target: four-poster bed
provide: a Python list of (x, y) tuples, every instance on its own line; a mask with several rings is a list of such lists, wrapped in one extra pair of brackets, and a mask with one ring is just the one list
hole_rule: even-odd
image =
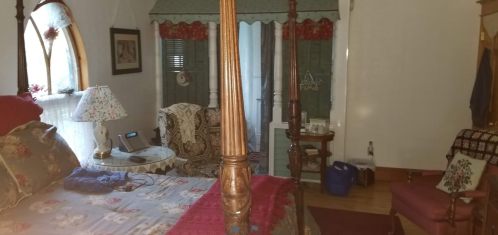
[[(243, 103), (238, 47), (236, 12), (234, 0), (220, 0), (221, 50), (221, 99), (222, 121), (222, 160), (220, 178), (225, 221), (225, 230), (227, 234), (235, 224), (242, 228), (242, 234), (249, 234), (249, 222), (251, 203), (251, 171), (247, 156), (247, 147), (245, 119)], [(304, 234), (304, 215), (303, 194), (300, 180), (301, 174), (301, 157), (302, 151), (299, 145), (299, 139), (301, 124), (301, 108), (299, 98), (299, 82), (297, 60), (297, 47), (295, 34), (296, 18), (296, 0), (289, 0), (289, 12), (288, 16), (291, 51), (290, 55), (291, 67), (290, 77), (289, 128), (288, 134), (292, 142), (289, 152), (290, 170), (295, 189), (294, 196), (295, 197), (298, 228), (300, 234)]]
[[(222, 162), (220, 172), (220, 181), (221, 197), (225, 222), (225, 230), (227, 234), (231, 234), (230, 229), (235, 226), (241, 229), (236, 234), (250, 234), (251, 198), (251, 170), (247, 156), (247, 148), (245, 119), (242, 96), (238, 46), (235, 0), (220, 0), (221, 46), (221, 90), (222, 130)], [(289, 11), (288, 16), (291, 66), (290, 77), (289, 128), (287, 133), (292, 143), (289, 150), (289, 159), (294, 191), (295, 208), (299, 234), (305, 234), (303, 195), (300, 179), (301, 175), (301, 149), (299, 145), (299, 140), (301, 120), (301, 112), (297, 58), (297, 53), (295, 33), (295, 28), (297, 16), (296, 9), (296, 0), (288, 0)], [(23, 0), (17, 0), (18, 48), (18, 95), (28, 91), (28, 80), (26, 66), (26, 58), (24, 40), (24, 29)]]

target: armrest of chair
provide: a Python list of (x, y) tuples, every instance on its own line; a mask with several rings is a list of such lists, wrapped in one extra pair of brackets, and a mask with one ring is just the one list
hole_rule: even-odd
[(482, 191), (464, 191), (460, 192), (456, 192), (450, 193), (450, 200), (449, 217), (449, 221), (448, 221), (451, 226), (454, 227), (455, 225), (454, 221), (456, 212), (456, 200), (459, 198), (463, 197), (478, 198), (482, 198), (486, 197), (486, 192)]
[(178, 157), (176, 157), (174, 162), (175, 166), (177, 166), (183, 163), (187, 162), (187, 159), (182, 158)]
[(192, 162), (187, 159), (177, 157), (175, 160), (175, 167), (178, 171), (182, 172), (188, 176), (188, 177), (192, 177), (194, 174), (192, 163)]
[(410, 182), (412, 181), (414, 176), (440, 176), (444, 175), (444, 171), (430, 170), (418, 170), (408, 169), (406, 173), (408, 182)]
[(486, 196), (486, 192), (484, 191), (462, 191), (464, 192), (453, 193), (451, 194), (456, 194), (456, 198), (466, 197), (467, 198), (485, 198)]

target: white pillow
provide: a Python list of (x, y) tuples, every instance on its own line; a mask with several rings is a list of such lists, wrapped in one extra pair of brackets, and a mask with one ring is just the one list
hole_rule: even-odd
[[(472, 191), (476, 189), (479, 183), (487, 162), (486, 160), (481, 160), (469, 157), (459, 152), (458, 152), (452, 160), (445, 173), (442, 180), (436, 187), (437, 188), (445, 192), (449, 193), (453, 192)], [(460, 198), (467, 203), (468, 203), (473, 199), (471, 198)]]

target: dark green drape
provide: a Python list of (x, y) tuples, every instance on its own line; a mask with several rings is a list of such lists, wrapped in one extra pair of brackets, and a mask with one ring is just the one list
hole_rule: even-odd
[(261, 26), (261, 128), (260, 151), (258, 174), (268, 174), (269, 156), (269, 133), (270, 123), (272, 120), (272, 115), (274, 83), (274, 68), (275, 46), (275, 30), (274, 23), (272, 22), (266, 24), (262, 23)]

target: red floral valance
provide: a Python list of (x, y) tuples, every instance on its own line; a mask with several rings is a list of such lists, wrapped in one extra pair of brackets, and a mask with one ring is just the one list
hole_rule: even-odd
[[(328, 40), (332, 39), (333, 33), (333, 22), (326, 18), (324, 18), (319, 21), (315, 22), (309, 19), (304, 20), (303, 22), (296, 25), (296, 39), (313, 40)], [(288, 25), (287, 21), (284, 25), (283, 39), (288, 41), (289, 37)]]
[[(199, 20), (190, 24), (183, 22), (174, 25), (171, 21), (166, 21), (160, 25), (160, 33), (162, 38), (173, 39), (203, 40), (208, 40), (208, 24), (202, 24)], [(309, 19), (304, 20), (303, 22), (296, 25), (296, 39), (313, 40), (327, 40), (332, 39), (333, 33), (333, 22), (326, 18), (324, 18), (319, 21), (315, 22)], [(284, 23), (283, 39), (288, 40), (289, 38), (288, 23)]]
[(160, 34), (162, 38), (169, 39), (177, 39), (200, 40), (208, 40), (208, 24), (203, 24), (199, 21), (193, 22), (192, 24), (188, 24), (184, 22), (181, 22), (177, 24), (173, 24), (173, 23), (169, 21), (165, 21), (164, 23), (160, 24)]

